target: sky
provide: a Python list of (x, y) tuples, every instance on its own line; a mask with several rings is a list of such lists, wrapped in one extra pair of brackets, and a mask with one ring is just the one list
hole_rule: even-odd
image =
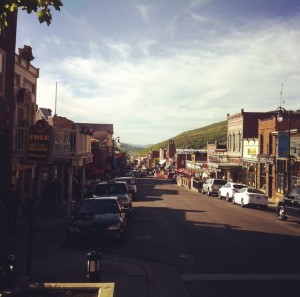
[(64, 5), (59, 13), (53, 9), (53, 20), (50, 26), (39, 23), (36, 16), (19, 10), (16, 49), (31, 46), (35, 58), (31, 63), (40, 70), (37, 88), (37, 104), (73, 121), (103, 124), (113, 124), (115, 137), (119, 136), (121, 142), (139, 145), (155, 144), (167, 140), (184, 132), (226, 120), (227, 114), (234, 115), (243, 109), (247, 112), (262, 112), (274, 110), (281, 105), (286, 109), (300, 109), (300, 0), (83, 0), (62, 0)]

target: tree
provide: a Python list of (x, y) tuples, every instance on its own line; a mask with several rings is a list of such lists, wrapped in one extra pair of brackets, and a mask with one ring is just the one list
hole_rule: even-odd
[(2, 0), (0, 6), (0, 34), (3, 32), (5, 27), (9, 26), (8, 18), (8, 14), (15, 12), (19, 8), (20, 8), (30, 14), (33, 10), (37, 15), (38, 19), (40, 23), (46, 22), (48, 26), (52, 20), (52, 16), (50, 7), (54, 7), (56, 10), (60, 11), (60, 7), (63, 6), (61, 0), (6, 0)]

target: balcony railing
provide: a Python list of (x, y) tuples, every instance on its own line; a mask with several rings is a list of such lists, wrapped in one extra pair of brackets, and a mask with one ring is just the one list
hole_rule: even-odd
[(229, 162), (228, 157), (227, 155), (216, 155), (214, 156), (210, 156), (208, 157), (208, 161), (211, 163), (225, 163)]
[[(53, 128), (53, 157), (56, 158), (62, 157), (65, 158), (69, 156), (71, 157), (84, 155), (91, 154), (91, 136), (85, 134), (79, 133), (79, 129), (61, 129)], [(28, 127), (18, 127), (15, 132), (13, 144), (13, 152), (21, 155), (25, 154), (27, 149), (27, 145)]]

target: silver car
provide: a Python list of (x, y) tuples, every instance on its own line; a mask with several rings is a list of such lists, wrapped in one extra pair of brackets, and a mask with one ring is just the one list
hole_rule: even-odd
[(202, 188), (202, 194), (207, 193), (208, 196), (213, 195), (211, 194), (218, 195), (219, 189), (224, 185), (228, 182), (227, 181), (222, 179), (208, 179), (203, 183)]

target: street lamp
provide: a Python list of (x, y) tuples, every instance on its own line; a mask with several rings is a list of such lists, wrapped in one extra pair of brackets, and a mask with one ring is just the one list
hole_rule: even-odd
[[(287, 139), (284, 143), (284, 144), (287, 148), (288, 149), (284, 150), (282, 156), (287, 158), (287, 193), (284, 194), (286, 194), (290, 193), (291, 187), (291, 179), (290, 160), (290, 149), (291, 129), (291, 115), (292, 111), (286, 111), (286, 109), (280, 106), (277, 109), (277, 120), (279, 123), (283, 122), (284, 118), (287, 117), (288, 121), (288, 135)], [(279, 144), (280, 146), (280, 142), (279, 140)], [(279, 133), (278, 136), (279, 138)]]
[(87, 266), (86, 277), (89, 282), (100, 282), (101, 278), (101, 253), (97, 251), (93, 251), (86, 254), (87, 258)]
[(120, 143), (120, 138), (119, 136), (115, 138), (112, 138), (112, 158), (111, 163), (112, 161), (111, 166), (111, 177), (112, 179), (113, 175), (115, 167), (115, 143), (116, 141), (118, 147)]

